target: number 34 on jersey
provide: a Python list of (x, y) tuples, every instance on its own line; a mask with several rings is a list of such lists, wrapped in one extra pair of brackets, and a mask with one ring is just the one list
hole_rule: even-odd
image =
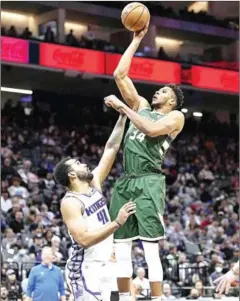
[(129, 135), (129, 139), (134, 140), (136, 139), (140, 141), (140, 142), (144, 142), (142, 141), (144, 140), (146, 135), (138, 130), (134, 130), (130, 136)]

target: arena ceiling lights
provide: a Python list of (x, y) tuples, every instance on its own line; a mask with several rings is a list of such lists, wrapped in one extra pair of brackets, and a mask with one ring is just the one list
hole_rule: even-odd
[(32, 95), (33, 93), (33, 91), (31, 90), (20, 89), (5, 87), (1, 87), (1, 91), (3, 92), (7, 92), (19, 94)]

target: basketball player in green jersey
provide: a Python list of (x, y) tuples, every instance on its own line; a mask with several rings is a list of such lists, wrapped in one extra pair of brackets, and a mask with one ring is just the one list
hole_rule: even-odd
[[(135, 33), (133, 40), (123, 55), (114, 73), (114, 78), (123, 98), (129, 106), (127, 106), (113, 95), (105, 98), (106, 104), (120, 112), (126, 114), (131, 122), (130, 126), (125, 138), (124, 145), (124, 174), (115, 184), (110, 207), (110, 215), (114, 220), (120, 207), (132, 198), (136, 204), (137, 212), (115, 233), (117, 268), (118, 285), (120, 296), (120, 301), (126, 301), (130, 300), (130, 279), (132, 275), (131, 249), (133, 240), (140, 239), (143, 241), (143, 246), (145, 254), (145, 258), (148, 265), (148, 276), (151, 287), (151, 295), (153, 299), (161, 300), (163, 275), (161, 261), (159, 257), (158, 241), (164, 237), (164, 230), (163, 217), (165, 202), (165, 177), (161, 171), (161, 166), (166, 152), (174, 138), (181, 132), (184, 124), (184, 116), (181, 112), (176, 110), (183, 104), (183, 94), (180, 88), (175, 85), (166, 86), (158, 90), (154, 95), (152, 101), (152, 110), (147, 100), (139, 95), (128, 75), (132, 59), (141, 41), (148, 29), (148, 24), (145, 29), (138, 33)], [(159, 70), (159, 72), (164, 72), (164, 70)]]

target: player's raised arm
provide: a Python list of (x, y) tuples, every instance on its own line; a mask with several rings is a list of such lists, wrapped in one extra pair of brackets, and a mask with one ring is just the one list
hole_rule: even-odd
[(113, 74), (117, 85), (123, 98), (132, 109), (138, 110), (144, 107), (150, 107), (146, 99), (138, 95), (138, 93), (133, 84), (132, 80), (128, 76), (129, 71), (133, 57), (143, 38), (147, 32), (149, 24), (149, 22), (144, 29), (138, 33), (135, 33), (133, 39), (131, 43), (122, 56), (120, 61), (116, 69)]
[(94, 178), (94, 185), (101, 189), (101, 185), (108, 175), (111, 169), (116, 157), (116, 155), (120, 147), (124, 132), (127, 117), (123, 115), (120, 115), (118, 120), (105, 146), (105, 148), (101, 159), (97, 167), (93, 170)]
[(148, 136), (152, 137), (156, 137), (162, 135), (166, 135), (170, 134), (174, 132), (179, 132), (182, 130), (184, 123), (184, 115), (180, 112), (175, 110), (171, 112), (156, 122), (146, 119), (135, 112), (126, 105), (115, 96), (111, 95), (107, 97), (106, 96), (105, 101), (106, 105), (113, 108), (121, 113), (126, 114), (131, 121), (140, 131)]
[(81, 246), (85, 248), (91, 247), (93, 245), (97, 244), (105, 239), (121, 227), (126, 221), (130, 215), (136, 213), (136, 206), (133, 202), (129, 202), (121, 208), (115, 221), (112, 222), (107, 225), (106, 226), (94, 231), (87, 231), (86, 224), (83, 218), (82, 213), (84, 209), (77, 198), (72, 198), (68, 197), (70, 198), (63, 199), (61, 206), (61, 211), (63, 219), (75, 241)]

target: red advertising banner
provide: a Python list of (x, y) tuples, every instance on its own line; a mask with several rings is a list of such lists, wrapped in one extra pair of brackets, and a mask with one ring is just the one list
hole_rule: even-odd
[(1, 36), (1, 60), (4, 61), (20, 63), (25, 63), (25, 64), (29, 62), (29, 42), (25, 40), (14, 38)]
[(85, 72), (99, 74), (104, 74), (105, 66), (105, 56), (104, 52), (97, 51), (70, 47), (44, 43), (40, 43), (40, 58), (39, 63), (43, 66), (63, 69), (72, 70), (76, 70), (81, 72)]
[(191, 84), (196, 87), (214, 90), (230, 92), (238, 93), (239, 89), (239, 73), (234, 71), (223, 70), (197, 66), (192, 66), (191, 71)]
[[(153, 82), (166, 83), (173, 83), (180, 84), (181, 80), (181, 65), (177, 63), (161, 61), (159, 60), (150, 59), (134, 57), (131, 66), (129, 76), (134, 79), (144, 80)], [(112, 54), (106, 53), (106, 75), (112, 75), (120, 60), (121, 55), (117, 54)]]

